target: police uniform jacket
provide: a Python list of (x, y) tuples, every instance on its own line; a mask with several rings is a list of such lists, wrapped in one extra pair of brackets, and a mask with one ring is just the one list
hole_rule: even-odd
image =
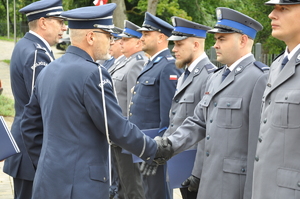
[(135, 53), (126, 59), (123, 63), (124, 64), (120, 64), (113, 69), (110, 73), (113, 81), (117, 96), (118, 102), (122, 110), (124, 116), (127, 117), (128, 113), (128, 106), (130, 102), (131, 98), (131, 90), (134, 86), (136, 82), (137, 77), (140, 73), (144, 65), (148, 60), (148, 59), (144, 52), (140, 50), (140, 52)]
[[(199, 103), (203, 96), (207, 80), (209, 76), (216, 68), (210, 61), (205, 54), (205, 58), (199, 61), (184, 82), (183, 81), (184, 74), (181, 75), (178, 81), (177, 88), (174, 96), (172, 100), (172, 103), (169, 115), (170, 121), (169, 127), (164, 134), (166, 137), (170, 135), (181, 125), (185, 118), (193, 115), (195, 107)], [(201, 174), (201, 165), (203, 160), (197, 162), (197, 167), (194, 167), (195, 171), (192, 174), (200, 178)], [(203, 150), (204, 144), (203, 147), (200, 147), (199, 150)], [(196, 145), (192, 147), (196, 149)]]
[[(17, 43), (13, 51), (11, 59), (10, 68), (11, 86), (14, 97), (15, 103), (15, 114), (14, 121), (11, 128), (11, 131), (20, 149), (21, 153), (12, 156), (5, 161), (4, 167), (3, 171), (8, 174), (14, 178), (24, 179), (32, 181), (34, 177), (35, 172), (27, 153), (25, 148), (21, 134), (20, 125), (22, 115), (24, 110), (24, 106), (29, 102), (30, 97), (32, 88), (33, 66), (35, 64), (35, 79), (42, 69), (50, 63), (54, 58), (49, 50), (42, 40), (41, 40), (36, 36), (30, 33), (26, 33), (24, 37)], [(34, 61), (36, 56), (36, 61)]]
[(254, 166), (253, 199), (278, 199), (284, 198), (295, 199), (300, 198), (300, 181), (299, 177), (300, 173), (300, 161), (299, 157), (300, 145), (300, 94), (300, 51), (299, 48), (281, 71), (281, 63), (283, 59), (283, 55), (279, 56), (272, 64), (270, 70), (270, 75), (268, 80), (266, 89), (263, 96), (263, 105), (261, 119), (261, 123)]
[(29, 103), (25, 109), (21, 125), (24, 141), (31, 159), (37, 168), (33, 188), (33, 199), (45, 199), (62, 198), (66, 199), (99, 198), (109, 198), (108, 144), (106, 139), (101, 89), (99, 84), (103, 84), (104, 87), (109, 134), (110, 139), (118, 145), (149, 162), (153, 159), (157, 148), (155, 141), (141, 133), (137, 127), (124, 118), (114, 95), (110, 76), (105, 68), (101, 67), (103, 79), (100, 83), (98, 66), (86, 52), (74, 46), (70, 46), (62, 57), (56, 60), (46, 67), (38, 77), (34, 91)]
[[(171, 105), (172, 99), (176, 89), (177, 79), (181, 74), (183, 72), (175, 67), (175, 60), (171, 55), (169, 50), (165, 50), (160, 53), (151, 61), (146, 65), (137, 78), (136, 84), (133, 91), (132, 96), (131, 103), (129, 107), (129, 120), (135, 124), (141, 129), (146, 129), (159, 128), (161, 133), (165, 131), (169, 125), (169, 112)], [(176, 76), (175, 80), (172, 79)]]
[(172, 142), (176, 154), (188, 148), (201, 139), (205, 138), (204, 159), (201, 180), (197, 198), (239, 199), (251, 199), (251, 194), (252, 176), (254, 157), (259, 127), (259, 120), (261, 104), (261, 100), (267, 79), (267, 75), (262, 68), (255, 65), (253, 55), (242, 60), (221, 84), (222, 74), (225, 68), (219, 70), (211, 76), (207, 83), (204, 96), (195, 109), (195, 113), (192, 117), (188, 117), (170, 138)]
[(115, 59), (114, 63), (108, 68), (107, 69), (109, 73), (110, 75), (111, 73), (116, 67), (120, 67), (124, 65), (126, 61), (126, 57), (123, 55), (122, 54), (119, 58)]

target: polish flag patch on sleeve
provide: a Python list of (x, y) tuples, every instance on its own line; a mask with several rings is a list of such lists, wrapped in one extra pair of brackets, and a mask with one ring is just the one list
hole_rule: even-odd
[(170, 75), (170, 78), (168, 79), (173, 80), (177, 80), (178, 79), (177, 75)]

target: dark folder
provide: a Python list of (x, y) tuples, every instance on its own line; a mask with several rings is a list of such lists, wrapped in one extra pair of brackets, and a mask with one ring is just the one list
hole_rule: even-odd
[(0, 116), (0, 161), (5, 159), (15, 154), (20, 153), (20, 151), (5, 121), (3, 117), (4, 116)]

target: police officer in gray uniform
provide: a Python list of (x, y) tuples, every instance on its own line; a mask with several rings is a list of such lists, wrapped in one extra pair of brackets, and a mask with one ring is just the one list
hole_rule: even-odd
[(300, 198), (300, 194), (299, 189), (300, 185), (299, 181), (300, 169), (300, 157), (299, 153), (300, 149), (300, 83), (300, 29), (299, 25), (300, 19), (300, 0), (270, 0), (264, 4), (274, 6), (273, 10), (269, 15), (272, 26), (272, 36), (285, 42), (286, 46), (286, 50), (275, 59), (270, 68), (270, 73), (266, 88), (262, 100), (263, 104), (261, 118), (261, 122), (254, 165), (253, 184), (253, 199), (296, 199)]
[[(159, 18), (147, 12), (145, 14), (145, 19), (141, 29), (137, 29), (143, 33), (141, 40), (143, 45), (143, 49), (150, 57), (150, 61), (145, 66), (138, 77), (133, 91), (131, 103), (129, 109), (129, 115), (128, 119), (135, 124), (141, 129), (150, 129), (157, 128), (161, 137), (169, 125), (169, 112), (174, 94), (176, 89), (177, 79), (181, 74), (181, 70), (176, 69), (174, 56), (172, 56), (168, 47), (168, 38), (171, 34), (173, 29), (171, 25)], [(160, 166), (156, 176), (144, 177), (146, 197), (148, 199), (169, 198), (169, 193), (166, 185), (165, 170), (164, 166)]]
[(172, 146), (176, 154), (188, 149), (200, 140), (205, 138), (204, 158), (201, 179), (197, 197), (199, 199), (209, 198), (226, 199), (251, 199), (253, 166), (260, 119), (260, 112), (262, 95), (266, 85), (268, 71), (268, 67), (260, 62), (256, 62), (254, 57), (251, 53), (252, 46), (257, 32), (262, 29), (261, 24), (249, 17), (237, 11), (227, 8), (217, 8), (217, 13), (218, 21), (212, 30), (208, 31), (214, 34), (216, 40), (215, 47), (218, 61), (226, 65), (215, 72), (209, 79), (206, 86), (204, 96), (195, 109), (194, 115), (186, 119), (183, 123), (168, 139), (172, 142)]
[(162, 147), (172, 148), (161, 140), (155, 141), (144, 135), (136, 126), (125, 119), (114, 95), (111, 78), (106, 69), (98, 65), (95, 60), (109, 59), (108, 49), (114, 37), (110, 34), (113, 23), (113, 13), (117, 4), (107, 4), (100, 6), (90, 6), (67, 11), (61, 14), (68, 19), (72, 45), (68, 47), (65, 55), (49, 64), (39, 75), (29, 103), (25, 108), (21, 124), (24, 142), (31, 160), (37, 169), (33, 186), (33, 199), (46, 199), (61, 198), (68, 199), (97, 198), (107, 199), (109, 195), (109, 145), (111, 141), (150, 163), (155, 157), (164, 157), (160, 152)]
[(51, 46), (56, 44), (62, 36), (63, 32), (67, 30), (63, 20), (59, 15), (63, 10), (61, 0), (43, 0), (41, 1), (37, 1), (21, 9), (20, 12), (27, 15), (29, 30), (21, 40), (17, 42), (12, 54), (10, 66), (11, 85), (15, 103), (15, 114), (14, 121), (12, 125), (11, 131), (20, 149), (21, 153), (13, 156), (5, 160), (3, 171), (14, 178), (14, 198), (18, 199), (31, 198), (31, 194), (32, 186), (35, 170), (32, 165), (25, 148), (21, 134), (20, 125), (22, 115), (24, 110), (24, 106), (28, 103), (36, 78), (42, 69), (48, 65), (54, 58), (53, 54), (51, 50)]
[[(204, 50), (206, 34), (206, 32), (212, 28), (178, 17), (172, 17), (172, 20), (174, 28), (172, 36), (167, 40), (174, 41), (174, 47), (172, 51), (175, 53), (176, 61), (175, 63), (178, 68), (185, 68), (185, 72), (179, 78), (175, 94), (173, 98), (169, 116), (170, 118), (170, 123), (168, 128), (164, 134), (164, 136), (169, 136), (180, 126), (186, 117), (193, 115), (195, 107), (199, 103), (203, 96), (206, 83), (208, 77), (216, 68), (208, 58)], [(185, 187), (180, 189), (183, 199), (189, 199), (196, 198), (199, 183), (194, 182), (198, 182), (201, 175), (201, 166), (198, 164), (193, 172), (193, 174), (184, 184)], [(184, 167), (177, 171), (181, 172), (185, 169)], [(198, 149), (203, 151), (204, 145), (199, 145), (203, 148)], [(190, 191), (188, 191), (188, 186), (190, 186)], [(199, 163), (202, 164), (202, 159)], [(196, 149), (196, 146), (192, 147)], [(195, 189), (192, 188), (194, 185)]]
[[(140, 40), (142, 33), (137, 31), (140, 27), (129, 21), (125, 19), (124, 24), (124, 29), (122, 33), (117, 36), (121, 36), (120, 46), (121, 44), (121, 52), (124, 54), (125, 60), (111, 70), (109, 70), (113, 81), (116, 94), (119, 104), (122, 110), (124, 116), (127, 117), (128, 113), (128, 106), (130, 102), (131, 98), (131, 91), (135, 84), (137, 77), (140, 73), (143, 67), (148, 60), (145, 54), (142, 50), (142, 44)], [(130, 199), (140, 199), (144, 197), (143, 187), (142, 182), (142, 177), (140, 173), (138, 164), (133, 163), (131, 154), (122, 153), (122, 147), (114, 146), (113, 151), (115, 156), (115, 160), (116, 165), (119, 175), (119, 198)]]

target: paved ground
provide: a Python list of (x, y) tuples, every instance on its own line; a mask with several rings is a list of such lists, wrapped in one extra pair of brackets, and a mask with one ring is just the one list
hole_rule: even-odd
[[(3, 92), (2, 95), (4, 95), (13, 99), (13, 96), (11, 91), (10, 82), (9, 69), (9, 65), (2, 61), (5, 60), (10, 60), (12, 51), (14, 46), (14, 42), (2, 41), (0, 39), (0, 47), (1, 45), (0, 52), (0, 78), (2, 81)], [(13, 183), (12, 178), (7, 175), (2, 171), (3, 169), (3, 162), (0, 162), (0, 199), (13, 199)], [(64, 54), (64, 52), (56, 49), (54, 46), (52, 49), (54, 53), (56, 58), (57, 58)], [(180, 191), (176, 188), (174, 191), (174, 199), (181, 199)], [(6, 117), (5, 119), (9, 127), (11, 126), (13, 119), (12, 117)]]

